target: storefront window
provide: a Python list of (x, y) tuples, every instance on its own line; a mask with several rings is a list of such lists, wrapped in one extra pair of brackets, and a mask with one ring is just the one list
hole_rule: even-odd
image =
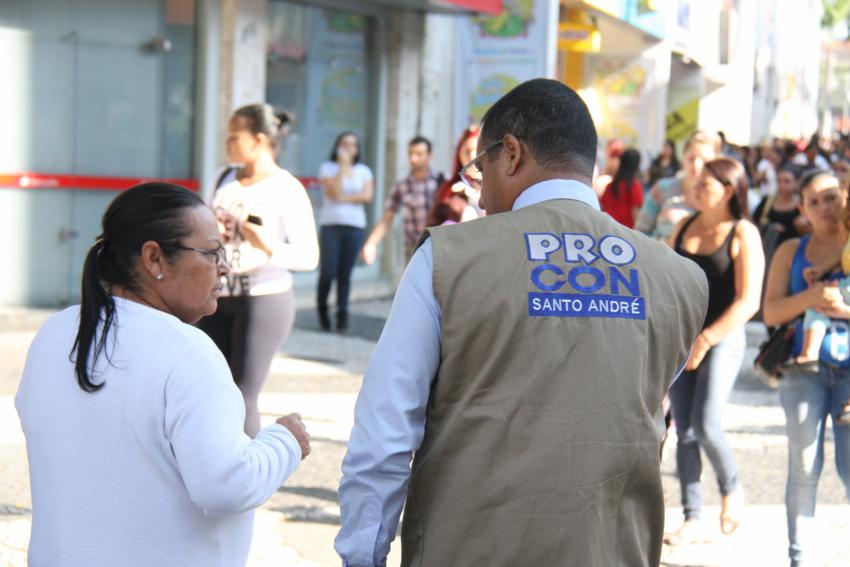
[(354, 131), (361, 139), (361, 161), (374, 168), (372, 147), (373, 125), (370, 101), (374, 86), (368, 79), (378, 75), (372, 71), (370, 41), (374, 24), (371, 18), (362, 14), (343, 12), (294, 2), (272, 1), (268, 4), (267, 101), (277, 108), (289, 110), (295, 114), (296, 122), (283, 150), (280, 160), (282, 165), (301, 178), (314, 178), (322, 162), (328, 159), (336, 136), (343, 131)]

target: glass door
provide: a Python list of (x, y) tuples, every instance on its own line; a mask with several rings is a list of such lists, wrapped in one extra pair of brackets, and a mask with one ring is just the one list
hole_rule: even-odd
[[(296, 115), (296, 123), (280, 157), (281, 165), (300, 178), (308, 180), (308, 190), (316, 212), (321, 204), (320, 191), (310, 180), (315, 179), (320, 165), (329, 158), (335, 138), (341, 131), (354, 131), (361, 140), (361, 161), (375, 171), (375, 104), (378, 72), (375, 68), (373, 48), (375, 29), (374, 17), (356, 12), (343, 12), (319, 6), (277, 0), (268, 3), (267, 101), (277, 108), (290, 110)], [(367, 207), (370, 215), (373, 207)]]

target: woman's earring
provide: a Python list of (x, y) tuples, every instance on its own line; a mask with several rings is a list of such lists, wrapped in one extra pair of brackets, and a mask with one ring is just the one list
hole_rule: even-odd
[(156, 277), (157, 280), (162, 280), (164, 276), (163, 275), (162, 273), (158, 273)]

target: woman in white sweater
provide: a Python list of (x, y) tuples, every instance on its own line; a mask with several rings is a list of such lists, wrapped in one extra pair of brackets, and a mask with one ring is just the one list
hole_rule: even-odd
[(290, 121), (287, 114), (276, 115), (269, 104), (253, 104), (238, 108), (230, 119), (227, 143), (228, 161), (240, 167), (227, 170), (221, 177), (212, 203), (219, 220), (231, 272), (226, 278), (219, 307), (215, 314), (199, 321), (199, 327), (209, 335), (225, 356), (237, 385), (242, 392), (246, 407), (245, 431), (253, 437), (260, 428), (258, 398), (274, 356), (284, 343), (292, 328), (295, 316), (295, 302), (292, 271), (314, 270), (318, 263), (319, 249), (312, 207), (303, 185), (275, 162), (275, 151)]
[(215, 217), (196, 194), (173, 185), (147, 182), (117, 196), (102, 218), (103, 233), (88, 253), (83, 270), (82, 301), (47, 320), (32, 343), (15, 402), (27, 441), (33, 508), (29, 561), (30, 566), (96, 567), (173, 566), (196, 565), (229, 567), (245, 565), (250, 545), (254, 509), (270, 497), (309, 452), (309, 437), (297, 413), (279, 419), (252, 439), (243, 432), (245, 408), (222, 354), (205, 334), (189, 324), (215, 311), (222, 284), (220, 279), (228, 270)]

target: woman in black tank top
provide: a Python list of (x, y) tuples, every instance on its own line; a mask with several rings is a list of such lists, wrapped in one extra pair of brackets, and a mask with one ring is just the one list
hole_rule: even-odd
[(677, 461), (685, 520), (681, 528), (667, 539), (669, 543), (686, 543), (700, 540), (705, 536), (700, 517), (702, 502), (700, 448), (704, 451), (715, 470), (722, 499), (720, 522), (723, 534), (730, 534), (737, 529), (742, 514), (743, 494), (732, 452), (725, 438), (720, 419), (721, 412), (740, 370), (746, 345), (745, 324), (758, 311), (764, 267), (764, 258), (758, 229), (748, 220), (746, 174), (736, 160), (721, 158), (706, 164), (695, 188), (694, 198), (698, 212), (680, 222), (668, 241), (679, 254), (695, 262), (705, 272), (709, 287), (709, 303), (703, 328), (692, 348), (691, 356), (682, 374), (671, 387), (669, 393), (677, 430)]

